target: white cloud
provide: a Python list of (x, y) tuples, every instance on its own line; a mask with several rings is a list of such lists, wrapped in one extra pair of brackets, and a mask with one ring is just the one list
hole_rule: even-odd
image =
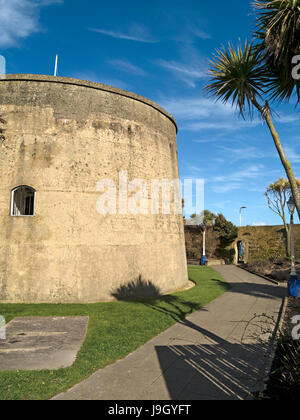
[[(214, 175), (216, 174), (209, 175), (207, 171), (204, 167), (200, 167), (189, 165), (187, 167), (187, 172), (189, 176), (185, 175), (185, 178), (192, 178), (201, 176), (205, 181), (207, 188), (211, 189), (214, 193), (221, 194), (227, 193), (236, 190), (248, 188), (251, 181), (256, 182), (261, 179), (267, 177), (271, 176), (275, 171), (267, 171), (264, 165), (260, 164), (258, 165), (254, 165), (244, 166), (242, 169), (220, 175)], [(224, 169), (227, 165), (220, 161), (219, 165), (221, 169)]]
[[(259, 126), (264, 124), (260, 117), (245, 120), (238, 116), (234, 107), (232, 107), (229, 103), (225, 104), (221, 102), (215, 102), (211, 101), (211, 112), (210, 114), (213, 118), (209, 121), (198, 121), (196, 120), (186, 123), (183, 128), (190, 131), (216, 130), (236, 131), (247, 128), (251, 128)], [(276, 125), (283, 124), (290, 124), (299, 121), (299, 115), (290, 115), (292, 116), (279, 118), (274, 121)], [(221, 108), (227, 108), (226, 112), (222, 113)], [(223, 118), (227, 115), (227, 118)]]
[(265, 173), (265, 167), (262, 165), (252, 165), (240, 170), (230, 173), (218, 176), (213, 176), (206, 181), (212, 183), (211, 188), (215, 193), (222, 194), (243, 188), (245, 188), (245, 185), (251, 180), (255, 180), (261, 178)]
[(129, 29), (127, 33), (121, 32), (117, 30), (112, 30), (100, 29), (90, 28), (89, 30), (93, 32), (119, 39), (127, 40), (145, 43), (155, 43), (157, 42), (149, 33), (147, 29), (140, 25), (134, 24)]
[(220, 130), (233, 131), (254, 127), (260, 124), (260, 120), (245, 121), (241, 119), (238, 119), (232, 115), (232, 119), (228, 118), (227, 120), (222, 119), (222, 120), (215, 118), (216, 119), (208, 122), (204, 121), (197, 121), (185, 124), (183, 127), (183, 129), (194, 132), (199, 132), (207, 130), (211, 130), (220, 131)]
[[(202, 96), (196, 96), (192, 95), (183, 97), (160, 98), (158, 101), (165, 109), (173, 115), (180, 124), (180, 129), (197, 133), (204, 139), (195, 139), (195, 143), (209, 143), (215, 141), (217, 136), (223, 137), (225, 135), (231, 134), (231, 139), (233, 139), (232, 134), (242, 130), (244, 136), (247, 129), (255, 128), (263, 125), (264, 123), (259, 115), (252, 119), (245, 119), (241, 118), (235, 108), (229, 103), (224, 104), (220, 101), (216, 101), (213, 99)], [(295, 124), (300, 120), (299, 114), (283, 115), (277, 117), (275, 121), (275, 126)], [(252, 157), (264, 157), (265, 154), (253, 148), (247, 148)], [(196, 85), (193, 77), (193, 72), (190, 72), (190, 78), (187, 82), (192, 86)], [(293, 158), (298, 160), (298, 155), (291, 152)], [(268, 153), (268, 157), (274, 157), (274, 154)], [(268, 128), (265, 124), (266, 133), (268, 133)], [(243, 156), (247, 157), (245, 151)], [(195, 78), (198, 73), (194, 73)], [(237, 153), (233, 152), (236, 157)], [(200, 77), (201, 71), (198, 76)]]
[(218, 194), (223, 194), (232, 191), (237, 190), (241, 188), (241, 185), (238, 183), (231, 182), (233, 183), (228, 182), (230, 183), (225, 183), (222, 185), (214, 185), (212, 188), (213, 191)]
[(217, 147), (221, 152), (226, 153), (226, 155), (230, 157), (230, 163), (242, 160), (256, 159), (273, 158), (277, 158), (278, 156), (275, 151), (266, 151), (265, 148), (261, 149), (257, 147), (249, 146), (248, 147), (246, 143), (242, 146), (234, 148), (228, 147), (222, 145)]
[(274, 120), (277, 123), (281, 123), (285, 124), (290, 123), (300, 122), (300, 118), (298, 114), (293, 114), (291, 115), (280, 115), (275, 117)]
[(212, 205), (212, 208), (215, 208), (219, 210), (225, 210), (227, 206), (228, 207), (231, 203), (232, 205), (232, 201), (228, 200), (225, 200), (227, 201), (218, 202)]
[(172, 60), (168, 60), (162, 59), (154, 61), (154, 65), (155, 64), (166, 70), (170, 72), (177, 78), (190, 88), (196, 88), (198, 80), (207, 79), (208, 77), (208, 63), (207, 59), (199, 54), (198, 50), (191, 46), (184, 45), (180, 50), (181, 61)]
[[(204, 141), (194, 141), (200, 143), (213, 141), (218, 131), (223, 137), (224, 131), (228, 132), (232, 132), (258, 126), (262, 124), (262, 120), (258, 118), (251, 120), (244, 120), (238, 117), (235, 108), (228, 103), (224, 105), (221, 101), (216, 102), (215, 100), (201, 96), (193, 97), (177, 97), (165, 99), (163, 98), (158, 101), (169, 112), (181, 123), (180, 126), (181, 130), (184, 130), (201, 134), (208, 131), (212, 139), (204, 139)], [(212, 131), (214, 132), (212, 137)]]
[(181, 29), (184, 29), (180, 32), (178, 32), (179, 29), (177, 29), (176, 35), (171, 38), (173, 40), (179, 43), (192, 44), (195, 42), (195, 37), (197, 40), (197, 38), (205, 41), (212, 38), (212, 36), (207, 32), (194, 25), (189, 22), (187, 22), (187, 27)]
[(300, 163), (300, 154), (296, 152), (294, 148), (290, 146), (285, 146), (287, 147), (284, 147), (286, 154), (287, 158), (289, 159), (291, 163)]
[(132, 88), (130, 85), (123, 81), (118, 79), (108, 77), (92, 72), (86, 71), (88, 72), (83, 72), (73, 73), (70, 77), (93, 82), (99, 83), (126, 90), (131, 90)]
[(263, 226), (268, 226), (268, 223), (264, 222), (256, 222), (252, 223), (252, 226), (256, 227)]
[(219, 117), (228, 117), (233, 116), (234, 112), (230, 105), (224, 105), (219, 102), (215, 103), (215, 102), (209, 99), (200, 96), (198, 97), (176, 98), (172, 98), (160, 101), (165, 108), (172, 114), (177, 118), (186, 121), (202, 119), (214, 118)]
[(197, 12), (191, 8), (186, 7), (181, 9), (176, 8), (171, 11), (170, 8), (167, 12), (167, 22), (168, 34), (169, 38), (171, 30), (173, 33), (170, 38), (180, 44), (194, 44), (196, 40), (199, 43), (199, 39), (204, 41), (212, 38), (211, 34), (207, 31), (208, 27), (207, 22), (203, 21), (203, 14), (200, 10), (200, 16), (197, 16)]
[(195, 27), (192, 28), (192, 33), (198, 38), (199, 38), (203, 40), (211, 39), (212, 38), (210, 34), (209, 34), (203, 30), (199, 28)]
[(62, 3), (62, 0), (36, 0), (38, 1), (30, 0), (0, 0), (0, 48), (9, 48), (17, 45), (18, 41), (26, 38), (32, 34), (38, 32), (41, 28), (39, 22), (39, 18), (40, 8), (53, 4)]
[(112, 60), (108, 60), (108, 64), (109, 64), (119, 70), (125, 72), (138, 76), (146, 76), (147, 74), (143, 69), (131, 63), (127, 60), (115, 59), (110, 59)]
[(172, 72), (177, 77), (190, 87), (195, 88), (196, 86), (196, 81), (207, 78), (207, 75), (205, 69), (201, 70), (198, 66), (189, 65), (187, 64), (174, 61), (157, 60), (157, 64), (161, 67)]
[(248, 188), (248, 191), (261, 193), (264, 194), (266, 192), (266, 188), (264, 187), (250, 187), (252, 188)]
[(241, 182), (245, 180), (254, 179), (260, 177), (265, 173), (265, 169), (264, 165), (252, 165), (250, 166), (245, 168), (225, 175), (218, 176), (214, 176), (211, 181), (218, 182)]

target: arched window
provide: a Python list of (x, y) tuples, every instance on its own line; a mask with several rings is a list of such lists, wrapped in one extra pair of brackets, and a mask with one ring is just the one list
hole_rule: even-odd
[(26, 186), (19, 186), (12, 190), (11, 199), (11, 216), (34, 216), (34, 209), (35, 195), (36, 191), (32, 187)]

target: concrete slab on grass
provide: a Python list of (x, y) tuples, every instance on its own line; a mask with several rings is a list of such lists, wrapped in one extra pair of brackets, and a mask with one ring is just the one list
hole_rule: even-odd
[(6, 329), (6, 340), (0, 340), (0, 371), (23, 370), (52, 370), (69, 367), (75, 362), (77, 354), (84, 341), (86, 335), (89, 317), (17, 317), (7, 324)]

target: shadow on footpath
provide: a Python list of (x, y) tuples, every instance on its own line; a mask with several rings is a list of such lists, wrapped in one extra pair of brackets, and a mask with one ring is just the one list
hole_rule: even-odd
[[(238, 282), (236, 283), (232, 283), (230, 291), (234, 293), (242, 294), (259, 298), (273, 299), (284, 298), (287, 294), (287, 287), (283, 286), (278, 286), (271, 284), (263, 284), (248, 282)], [(220, 282), (218, 279), (212, 279), (216, 282)]]
[[(264, 377), (264, 370), (269, 354), (272, 337), (278, 321), (262, 313), (242, 325), (243, 334), (239, 342), (230, 342), (186, 319), (180, 321), (181, 324), (198, 332), (199, 336), (199, 344), (195, 334), (190, 345), (180, 345), (156, 346), (157, 355), (170, 396), (174, 400), (208, 400), (239, 400), (252, 399)], [(245, 283), (231, 283), (230, 293), (243, 294), (260, 298), (270, 299), (283, 298), (286, 294), (286, 288), (269, 284)], [(218, 279), (212, 280), (219, 283)]]
[[(169, 316), (181, 325), (192, 329), (199, 333), (199, 343), (195, 334), (190, 345), (178, 345), (156, 346), (155, 348), (165, 382), (172, 400), (239, 400), (252, 399), (254, 393), (263, 377), (263, 371), (266, 361), (265, 357), (270, 349), (270, 338), (274, 330), (275, 324), (267, 325), (270, 321), (267, 317), (263, 320), (264, 328), (259, 325), (259, 320), (254, 317), (248, 333), (244, 335), (241, 342), (233, 343), (225, 340), (217, 335), (186, 319), (188, 315), (197, 310), (206, 311), (200, 304), (189, 302), (172, 295), (162, 295), (159, 289), (150, 282), (144, 281), (140, 275), (137, 280), (116, 290), (112, 294), (116, 299), (141, 303), (154, 310)], [(269, 299), (273, 299), (284, 296), (286, 288), (254, 283), (231, 283), (230, 292)], [(217, 279), (211, 280), (225, 287), (224, 283)], [(266, 324), (269, 332), (264, 330)], [(245, 324), (245, 329), (250, 326)]]
[(263, 371), (266, 360), (264, 356), (268, 354), (269, 346), (269, 341), (255, 340), (249, 338), (242, 343), (231, 343), (195, 324), (183, 319), (182, 324), (199, 332), (199, 344), (195, 343), (188, 345), (180, 345), (156, 346), (155, 348), (166, 386), (172, 400), (241, 400), (252, 399), (263, 377)]

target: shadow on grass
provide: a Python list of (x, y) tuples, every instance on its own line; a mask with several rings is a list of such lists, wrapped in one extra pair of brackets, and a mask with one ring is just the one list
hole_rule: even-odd
[[(190, 314), (198, 310), (204, 310), (200, 303), (191, 302), (174, 295), (163, 295), (160, 289), (151, 282), (143, 279), (141, 274), (136, 280), (120, 287), (111, 293), (112, 296), (119, 301), (124, 301), (144, 304), (145, 306), (170, 317), (177, 322), (184, 320)], [(224, 283), (221, 282), (224, 287)]]
[(125, 285), (121, 286), (111, 293), (111, 297), (112, 296), (119, 301), (130, 301), (135, 302), (142, 301), (148, 299), (158, 298), (161, 296), (161, 292), (159, 288), (152, 283), (143, 279), (141, 275), (136, 279)]
[[(259, 339), (261, 330), (258, 330), (258, 337), (255, 341), (252, 337), (244, 336), (248, 339), (240, 342), (242, 343), (228, 341), (210, 330), (204, 328), (201, 322), (187, 317), (194, 311), (207, 311), (196, 299), (200, 300), (201, 294), (215, 287), (224, 291), (231, 289), (230, 285), (216, 278), (210, 278), (199, 290), (195, 289), (195, 298), (188, 294), (164, 295), (152, 284), (139, 277), (138, 281), (122, 287), (122, 297), (118, 292), (113, 295), (123, 301), (128, 295), (132, 298), (136, 293), (140, 295), (141, 286), (144, 292), (143, 296), (151, 294), (154, 289), (157, 293), (152, 298), (140, 300), (135, 296), (134, 302), (142, 304), (151, 309), (171, 318), (176, 322), (185, 327), (194, 331), (192, 343), (186, 344), (181, 344), (171, 341), (169, 345), (156, 345), (155, 349), (165, 384), (171, 399), (176, 400), (195, 399), (199, 400), (204, 399), (208, 396), (212, 399), (221, 400), (251, 399), (262, 374), (265, 357), (269, 350), (269, 341)], [(232, 284), (233, 291), (253, 295), (272, 295), (272, 291), (268, 288), (261, 290), (249, 285), (244, 289), (240, 283), (236, 290)], [(201, 287), (201, 279), (194, 282)], [(256, 323), (253, 327), (253, 334), (256, 334)], [(188, 332), (184, 332), (183, 339), (188, 336)]]
[(201, 304), (188, 301), (175, 296), (168, 295), (160, 297), (159, 301), (152, 301), (144, 302), (144, 304), (154, 310), (166, 315), (170, 316), (174, 321), (179, 322), (186, 322), (185, 318), (191, 314), (196, 311), (206, 311)]

